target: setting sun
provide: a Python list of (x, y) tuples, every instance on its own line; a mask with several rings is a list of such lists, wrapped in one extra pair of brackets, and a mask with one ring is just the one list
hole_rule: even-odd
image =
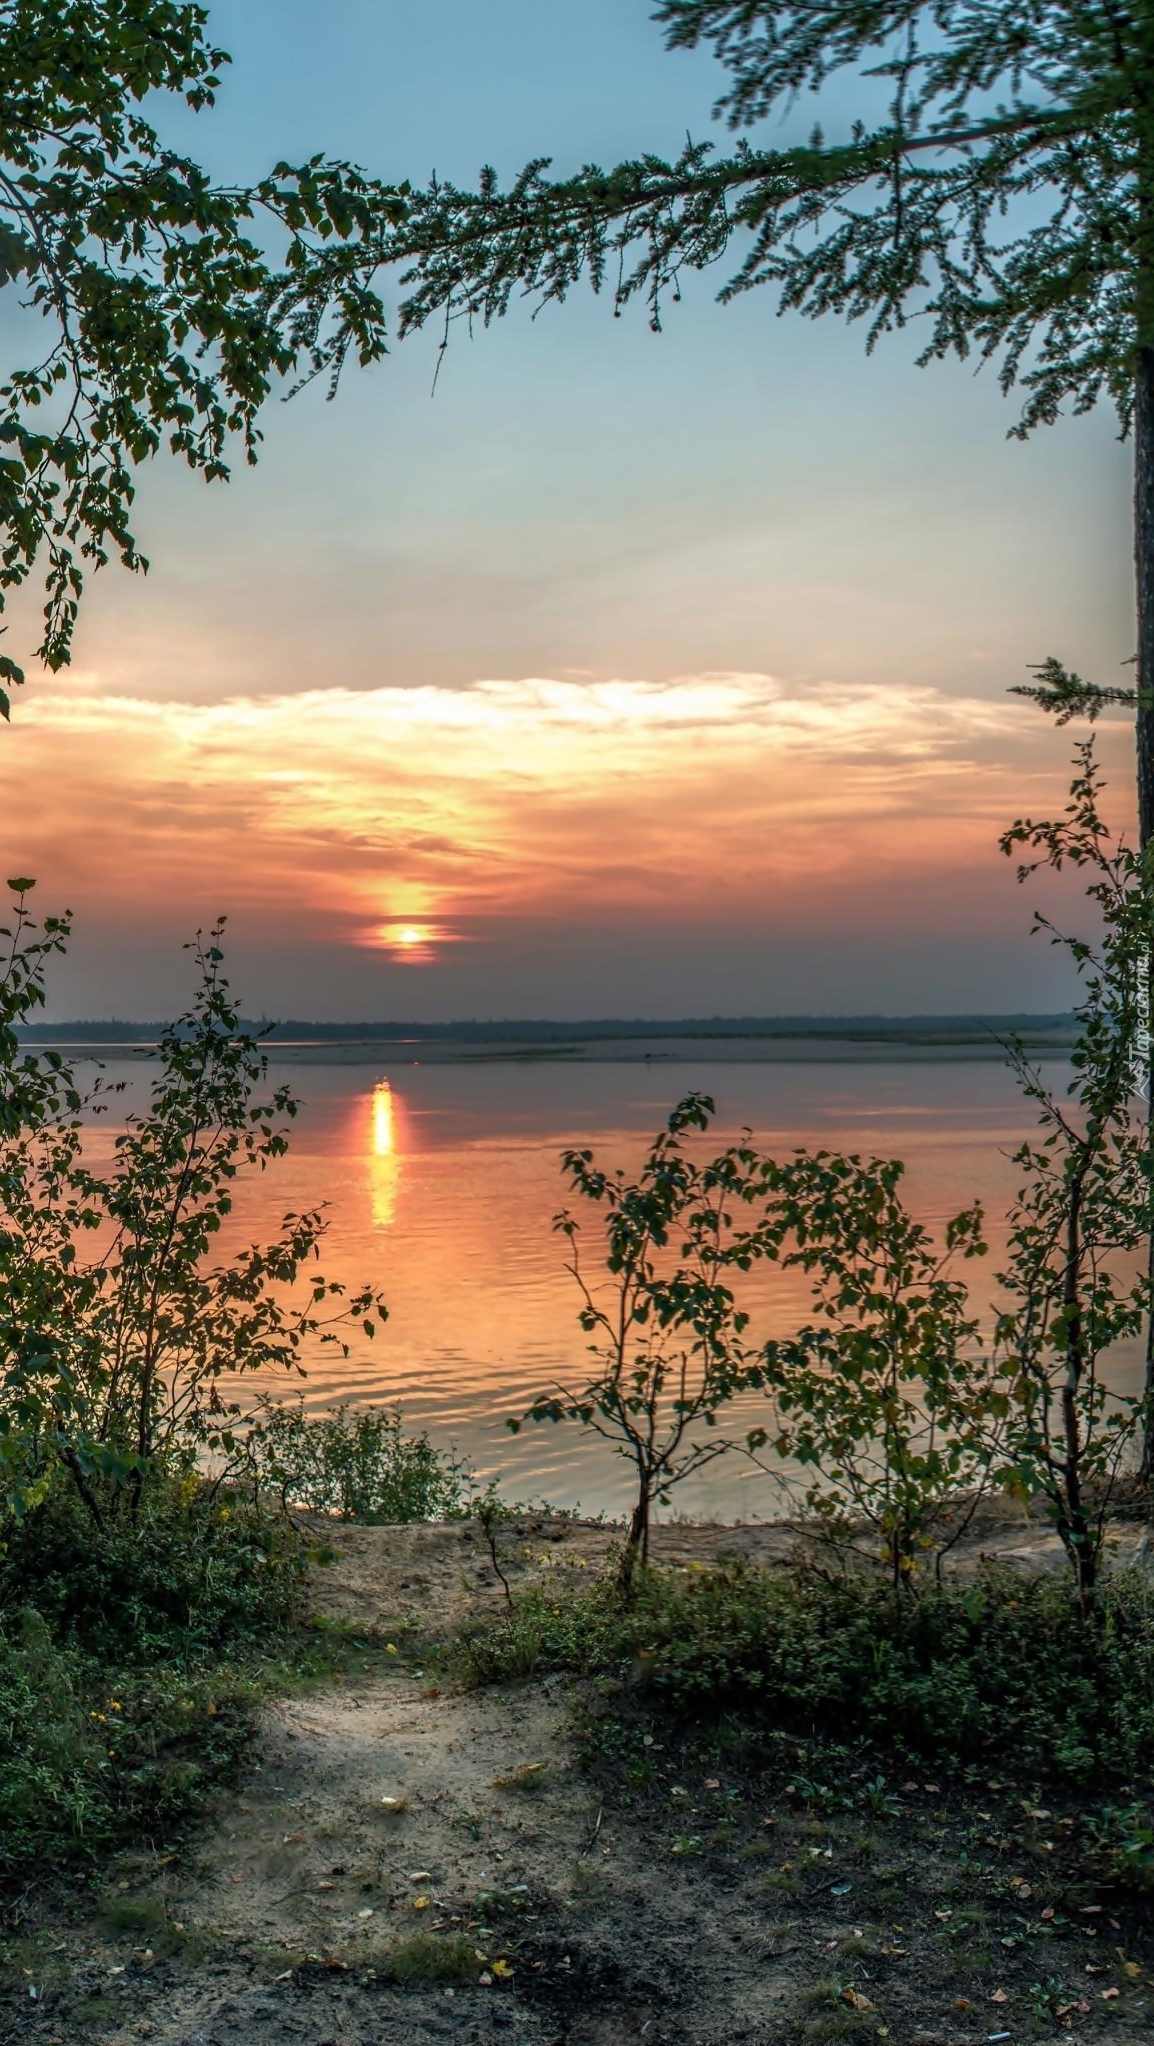
[(385, 947), (395, 958), (411, 963), (425, 963), (434, 957), (434, 946), (440, 942), (443, 934), (439, 928), (426, 924), (387, 922), (376, 927), (371, 936), (371, 943)]

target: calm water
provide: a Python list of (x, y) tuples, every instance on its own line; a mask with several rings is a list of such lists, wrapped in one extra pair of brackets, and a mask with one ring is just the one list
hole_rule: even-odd
[[(977, 1197), (989, 1205), (991, 1258), (971, 1271), (981, 1287), (999, 1261), (999, 1217), (1016, 1178), (1007, 1156), (1031, 1125), (1009, 1073), (996, 1063), (822, 1063), (808, 1064), (500, 1064), (368, 1067), (309, 1066), (290, 1075), (305, 1101), (288, 1157), (247, 1189), (237, 1222), (248, 1238), (275, 1229), (284, 1211), (328, 1201), (332, 1220), (321, 1269), (352, 1284), (371, 1280), (385, 1292), (391, 1319), (374, 1344), (359, 1338), (348, 1361), (322, 1354), (309, 1371), (306, 1402), (319, 1408), (339, 1398), (399, 1402), (408, 1421), (428, 1428), (439, 1443), (454, 1443), (513, 1496), (619, 1512), (629, 1492), (625, 1468), (572, 1425), (533, 1427), (514, 1440), (503, 1424), (540, 1390), (580, 1376), (585, 1341), (552, 1219), (562, 1200), (558, 1153), (570, 1143), (590, 1144), (605, 1163), (634, 1166), (675, 1099), (694, 1088), (714, 1095), (719, 1112), (708, 1142), (726, 1142), (748, 1123), (761, 1146), (781, 1153), (798, 1144), (838, 1146), (905, 1158), (911, 1206), (932, 1226)], [(776, 1496), (767, 1480), (728, 1460), (675, 1495), (681, 1512), (731, 1519), (773, 1515)], [(757, 1329), (785, 1328), (805, 1308), (805, 1280), (768, 1269), (751, 1276), (745, 1298)], [(147, 1070), (110, 1061), (108, 1078), (127, 1077), (130, 1098), (139, 1098)], [(595, 1216), (589, 1216), (587, 1259), (596, 1264)], [(1137, 1376), (1137, 1359), (1121, 1359), (1121, 1371)]]

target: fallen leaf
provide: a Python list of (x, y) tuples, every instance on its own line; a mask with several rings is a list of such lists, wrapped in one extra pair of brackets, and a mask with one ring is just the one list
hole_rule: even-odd
[(1119, 1998), (1121, 1993), (1117, 1987), (1110, 1987), (1100, 1991), (1100, 1998), (1104, 2001), (1113, 2001)]
[(1000, 2005), (1006, 2004), (1009, 2000), (1008, 1992), (1000, 1988), (992, 1993), (989, 2000), (992, 2003)]
[(973, 2007), (970, 1999), (964, 1997), (960, 1997), (955, 2000), (954, 2007), (960, 2011), (965, 2011), (969, 2010)]
[(704, 1786), (705, 1790), (716, 1791), (720, 1789), (720, 1781), (715, 1778), (705, 1779)]
[(494, 1977), (500, 1980), (507, 1980), (512, 1978), (514, 1970), (506, 1959), (498, 1959), (493, 1965), (492, 1972)]
[(491, 1986), (494, 1977), (486, 1971), (481, 1973), (478, 1979), (481, 1986)]
[(360, 1920), (366, 1920), (373, 1917), (374, 1911), (372, 1907), (365, 1907), (359, 1911), (357, 1915)]
[(316, 1887), (319, 1892), (329, 1892), (333, 1890), (334, 1886), (333, 1882), (328, 1880), (322, 1880), (317, 1883)]
[(1042, 1909), (1040, 1913), (1041, 1920), (1046, 1921), (1052, 1920), (1055, 1916), (1055, 1907), (1047, 1906)]
[(430, 1901), (427, 1896), (420, 1896), (412, 1899), (412, 1908), (416, 1911), (422, 1911), (428, 1909)]
[(1141, 1978), (1141, 1965), (1132, 1961), (1125, 1961), (1122, 1963), (1124, 1972), (1130, 1980), (1136, 1981)]

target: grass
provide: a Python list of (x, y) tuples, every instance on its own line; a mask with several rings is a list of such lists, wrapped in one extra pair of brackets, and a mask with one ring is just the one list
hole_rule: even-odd
[(442, 1936), (434, 1933), (418, 1932), (375, 1954), (370, 1964), (374, 1972), (383, 1979), (405, 1984), (453, 1984), (477, 1980), (482, 1964), (472, 1940), (464, 1934)]

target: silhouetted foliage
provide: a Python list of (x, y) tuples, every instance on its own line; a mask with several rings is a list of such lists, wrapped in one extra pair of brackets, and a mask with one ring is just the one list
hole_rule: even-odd
[[(168, 147), (144, 109), (160, 95), (173, 94), (196, 112), (212, 108), (227, 55), (207, 40), (208, 8), (184, 0), (0, 0), (0, 286), (41, 317), (44, 343), (0, 384), (0, 602), (42, 567), (47, 597), (39, 656), (54, 670), (68, 661), (86, 571), (116, 555), (129, 569), (145, 568), (131, 524), (137, 466), (165, 447), (209, 481), (227, 478), (231, 443), (256, 460), (259, 407), (282, 381), (323, 375), (333, 382), (350, 354), (365, 365), (385, 353), (385, 313), (374, 283), (381, 229), (404, 218), (404, 194), (339, 161), (316, 156), (298, 165), (280, 162), (251, 187), (215, 185), (195, 161)], [(9, 715), (3, 684), (24, 679), (16, 662), (0, 657), (0, 715)]]

